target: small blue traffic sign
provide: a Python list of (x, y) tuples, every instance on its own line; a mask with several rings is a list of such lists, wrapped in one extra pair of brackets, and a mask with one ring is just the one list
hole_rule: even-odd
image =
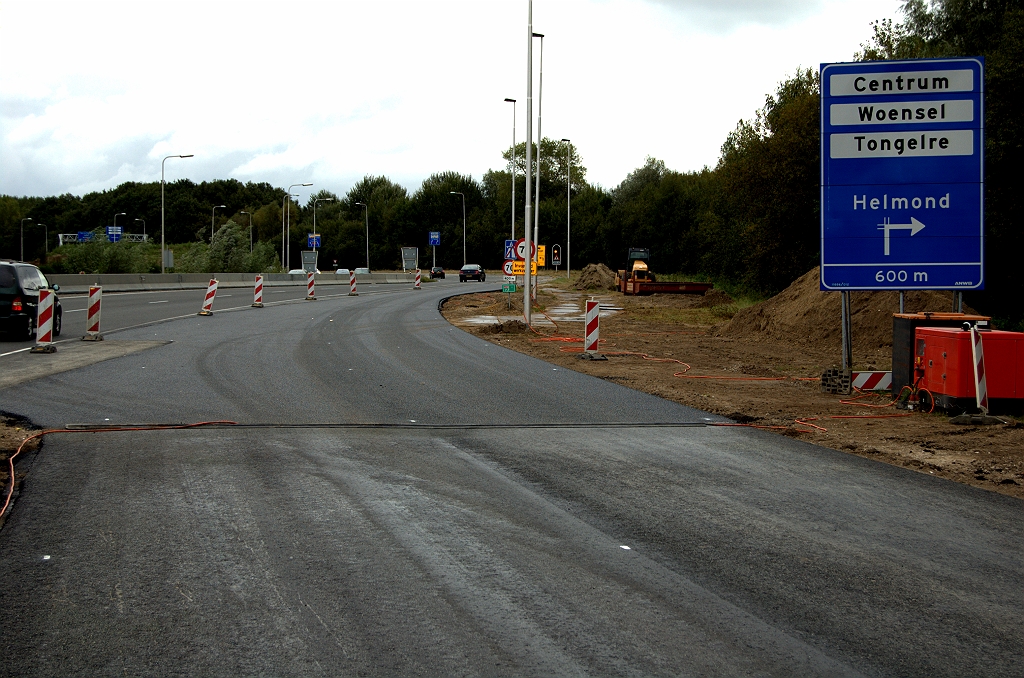
[(983, 236), (983, 92), (984, 64), (980, 58), (822, 64), (821, 72), (821, 290), (878, 289), (982, 289), (984, 285)]
[(429, 246), (440, 246), (440, 232), (435, 231), (433, 232), (429, 232)]
[(107, 237), (110, 242), (115, 243), (121, 239), (123, 231), (123, 227), (115, 226), (107, 226), (106, 231)]
[(307, 246), (310, 248), (314, 248), (321, 247), (321, 235), (319, 234), (307, 233)]
[(515, 250), (516, 241), (514, 240), (506, 239), (504, 242), (504, 259), (507, 260), (516, 259)]

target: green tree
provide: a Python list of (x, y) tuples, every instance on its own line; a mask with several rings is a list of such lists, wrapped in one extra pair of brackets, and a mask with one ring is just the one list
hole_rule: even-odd
[(760, 292), (775, 293), (814, 266), (818, 260), (820, 223), (820, 171), (819, 84), (817, 73), (804, 69), (779, 85), (776, 95), (767, 97), (765, 105), (751, 122), (742, 121), (723, 145), (721, 161), (716, 169), (723, 186), (725, 217), (739, 233), (744, 245), (745, 253), (734, 260), (736, 276)]
[(985, 201), (986, 291), (965, 293), (969, 304), (1000, 319), (1000, 326), (1024, 328), (1024, 280), (1017, 273), (1019, 253), (1024, 250), (1024, 232), (1017, 223), (1024, 206), (1024, 194), (1019, 190), (1018, 165), (1024, 149), (1024, 120), (1019, 112), (1019, 103), (1024, 100), (1024, 11), (1019, 0), (938, 0), (928, 3), (918, 0), (908, 0), (902, 7), (904, 23), (878, 22), (873, 25), (874, 35), (857, 56), (863, 59), (887, 59), (917, 57), (983, 56), (985, 60)]

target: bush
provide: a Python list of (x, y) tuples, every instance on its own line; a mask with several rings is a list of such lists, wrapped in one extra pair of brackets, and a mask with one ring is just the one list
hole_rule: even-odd
[(152, 266), (150, 262), (153, 246), (148, 244), (123, 242), (111, 243), (106, 240), (95, 240), (88, 242), (65, 245), (55, 250), (53, 258), (55, 268), (64, 273), (76, 273), (83, 272), (95, 274), (122, 273), (150, 273)]

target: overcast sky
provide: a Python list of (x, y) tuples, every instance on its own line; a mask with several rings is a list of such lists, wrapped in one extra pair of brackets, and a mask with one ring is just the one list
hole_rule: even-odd
[[(14, 195), (80, 194), (112, 188), (125, 181), (159, 181), (162, 156), (195, 153), (195, 158), (167, 161), (167, 180), (232, 178), (283, 185), (307, 181), (342, 195), (365, 174), (383, 174), (414, 191), (430, 173), (453, 170), (479, 178), (489, 169), (504, 169), (501, 153), (511, 145), (513, 109), (503, 98), (516, 98), (516, 140), (525, 140), (527, 0), (271, 2), (94, 1), (59, 2), (2, 0), (0, 12), (0, 193)], [(899, 0), (536, 0), (533, 4), (533, 31), (544, 34), (543, 134), (552, 138), (571, 138), (588, 170), (588, 180), (612, 189), (651, 155), (682, 172), (715, 165), (723, 140), (741, 118), (750, 118), (777, 84), (800, 67), (817, 68), (821, 62), (848, 61), (870, 34), (871, 20), (898, 17)], [(534, 77), (534, 116), (538, 108), (539, 79)], [(539, 68), (539, 42), (535, 41), (534, 68)]]

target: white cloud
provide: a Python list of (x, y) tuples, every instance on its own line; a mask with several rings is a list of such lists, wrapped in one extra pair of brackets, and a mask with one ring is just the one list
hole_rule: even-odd
[[(476, 175), (505, 166), (500, 153), (511, 143), (509, 97), (517, 98), (517, 141), (525, 139), (527, 3), (523, 0), (495, 2), (158, 2), (112, 3), (84, 0), (77, 2), (4, 2), (0, 7), (5, 34), (0, 51), (0, 192), (39, 195), (107, 189), (127, 180), (158, 180), (163, 155), (194, 152), (193, 160), (168, 162), (168, 180), (184, 177), (199, 181), (228, 177), (284, 185), (313, 178), (317, 186), (343, 194), (363, 174), (384, 174), (414, 190), (429, 173), (450, 170)], [(890, 0), (794, 2), (643, 2), (639, 0), (534, 1), (534, 31), (545, 33), (543, 133), (553, 138), (571, 137), (580, 150), (592, 181), (613, 187), (650, 155), (664, 159), (671, 168), (688, 171), (716, 162), (721, 142), (739, 119), (750, 117), (774, 87), (799, 66), (816, 68), (820, 61), (848, 60), (870, 33), (868, 21), (893, 15), (898, 7)], [(721, 15), (710, 23), (699, 20), (701, 12)]]

